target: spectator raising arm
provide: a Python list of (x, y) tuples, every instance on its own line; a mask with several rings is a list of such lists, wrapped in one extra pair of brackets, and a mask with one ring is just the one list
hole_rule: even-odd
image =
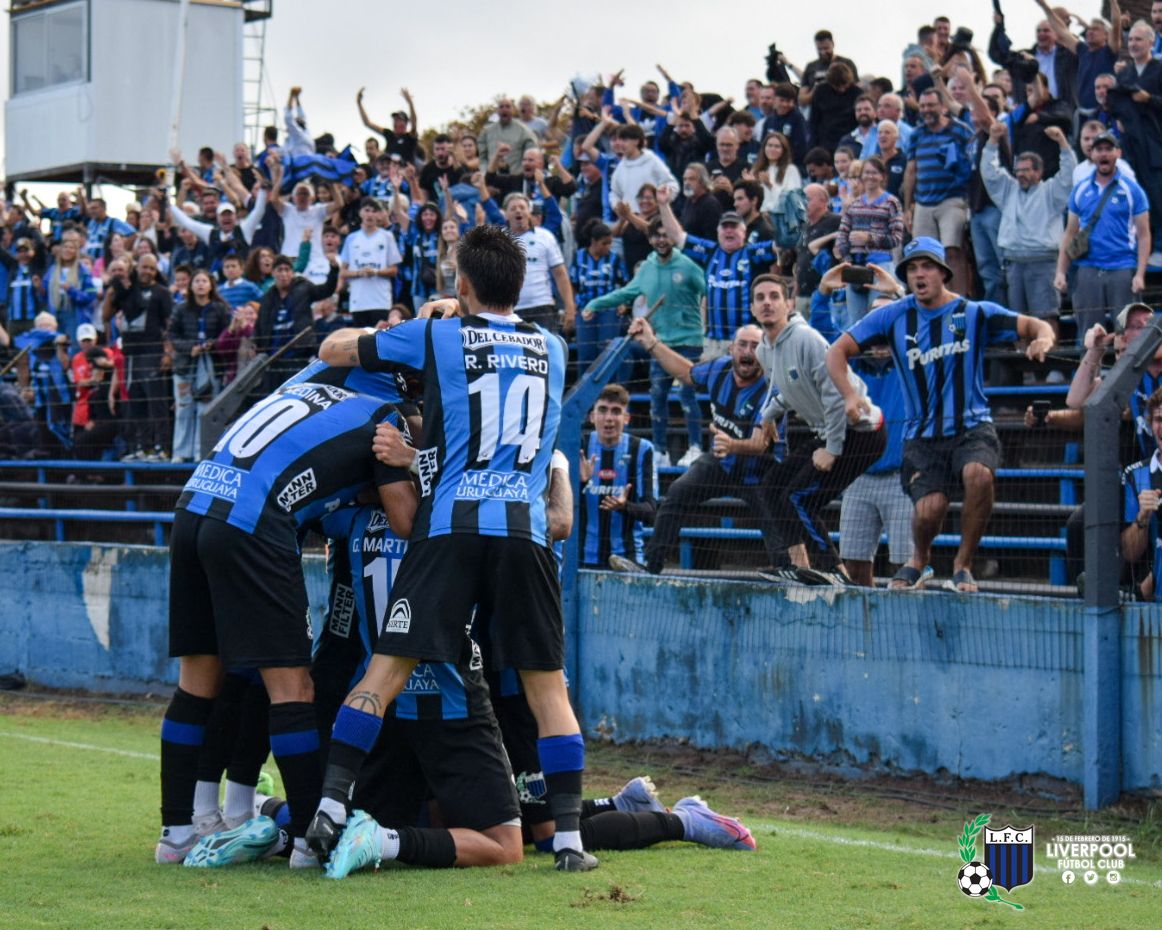
[(671, 201), (673, 193), (668, 186), (657, 188), (656, 197), (659, 207), (659, 215), (664, 229), (674, 243), (676, 248), (680, 250), (685, 246), (687, 235), (673, 211)]
[(357, 93), (356, 100), (357, 107), (362, 121), (365, 127), (381, 135), (387, 136), (387, 129), (381, 125), (376, 124), (371, 121), (366, 112), (364, 107), (363, 100), (365, 88), (361, 87)]
[(644, 318), (633, 319), (627, 334), (634, 338), (645, 350), (666, 372), (684, 385), (693, 385), (691, 372), (695, 365), (695, 361), (687, 358), (660, 342), (649, 322)]

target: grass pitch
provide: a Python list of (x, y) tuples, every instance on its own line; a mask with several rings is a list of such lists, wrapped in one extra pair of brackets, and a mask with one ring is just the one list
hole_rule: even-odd
[[(737, 772), (648, 764), (649, 751), (594, 748), (587, 789), (614, 791), (628, 775), (651, 770), (666, 802), (698, 790), (717, 808), (744, 817), (760, 845), (753, 855), (675, 843), (643, 851), (602, 854), (598, 871), (580, 875), (556, 874), (550, 857), (530, 852), (523, 864), (499, 869), (430, 871), (394, 867), (332, 883), (315, 874), (290, 873), (282, 860), (213, 872), (154, 865), (158, 799), (157, 734), (161, 710), (118, 706), (84, 707), (0, 697), (0, 757), (5, 775), (0, 802), (0, 930), (135, 928), (293, 930), (300, 928), (371, 930), (380, 927), (437, 928), (752, 928), (985, 928), (1017, 925), (1042, 928), (1157, 928), (1162, 920), (1162, 873), (1156, 823), (1038, 820), (1036, 880), (1008, 896), (1026, 906), (1023, 912), (965, 897), (956, 887), (958, 833), (980, 806), (949, 810), (861, 794), (857, 785), (837, 798), (818, 784), (796, 790), (779, 783), (738, 780)], [(1130, 833), (1139, 857), (1127, 865), (1121, 885), (1065, 886), (1044, 855), (1044, 843), (1053, 833)], [(1023, 813), (994, 812), (994, 825), (1029, 823)]]

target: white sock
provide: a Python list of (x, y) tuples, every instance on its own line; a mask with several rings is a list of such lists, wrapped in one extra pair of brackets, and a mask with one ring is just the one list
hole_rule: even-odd
[(400, 842), (398, 833), (396, 831), (379, 826), (378, 831), (380, 855), (383, 860), (394, 860), (398, 857), (400, 849)]
[(194, 838), (195, 834), (192, 824), (185, 825), (163, 826), (161, 834), (162, 838), (167, 840), (175, 846), (180, 847), (184, 845)]
[(554, 853), (563, 849), (569, 849), (581, 852), (583, 848), (580, 831), (563, 832), (558, 830), (554, 836), (553, 845)]
[(341, 802), (328, 798), (321, 798), (318, 810), (327, 814), (335, 824), (345, 824), (347, 817), (345, 805)]
[(219, 783), (200, 780), (196, 782), (193, 806), (193, 813), (195, 817), (210, 816), (219, 809)]
[(223, 816), (227, 819), (249, 819), (253, 816), (256, 790), (255, 786), (244, 785), (228, 780), (226, 781)]

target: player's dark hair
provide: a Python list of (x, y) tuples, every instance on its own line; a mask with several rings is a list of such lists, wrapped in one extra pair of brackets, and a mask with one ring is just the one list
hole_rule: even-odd
[(479, 303), (488, 309), (507, 310), (516, 305), (524, 280), (526, 261), (524, 251), (515, 239), (503, 228), (496, 226), (480, 226), (467, 231), (457, 246), (457, 271), (471, 286)]
[(751, 284), (751, 290), (752, 298), (759, 285), (764, 284), (774, 284), (779, 290), (782, 298), (785, 300), (789, 297), (790, 292), (788, 282), (784, 278), (771, 274), (762, 274), (754, 278)]
[(617, 403), (626, 408), (628, 408), (630, 400), (629, 394), (626, 388), (620, 384), (614, 383), (609, 383), (601, 391), (598, 398), (598, 402), (604, 401)]

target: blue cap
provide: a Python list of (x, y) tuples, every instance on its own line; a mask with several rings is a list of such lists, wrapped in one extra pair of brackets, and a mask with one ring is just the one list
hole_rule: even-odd
[(905, 282), (906, 267), (909, 262), (915, 259), (926, 258), (934, 262), (944, 269), (946, 281), (953, 276), (952, 270), (946, 262), (945, 248), (941, 242), (934, 238), (925, 236), (921, 236), (913, 239), (904, 247), (901, 259), (897, 264), (895, 269), (896, 277)]

